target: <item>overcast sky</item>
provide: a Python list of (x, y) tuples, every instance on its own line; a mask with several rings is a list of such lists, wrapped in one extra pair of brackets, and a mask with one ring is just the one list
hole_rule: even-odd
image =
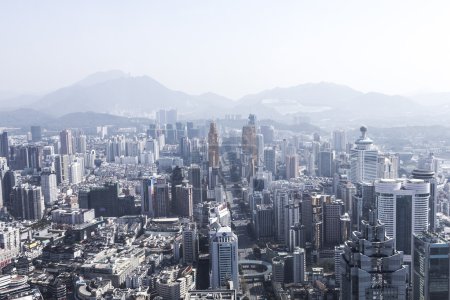
[(450, 1), (379, 0), (375, 1), (354, 0), (262, 1), (213, 1), (166, 0), (156, 1), (98, 1), (94, 0), (80, 1), (35, 1), (1, 0), (0, 5), (0, 91), (43, 92), (71, 84), (94, 72), (117, 69), (136, 75), (149, 75), (168, 87), (196, 94), (210, 91), (234, 98), (250, 93), (278, 86), (284, 87), (307, 82), (328, 81), (347, 85), (363, 91), (376, 91), (393, 94), (401, 94), (419, 91), (450, 91)]

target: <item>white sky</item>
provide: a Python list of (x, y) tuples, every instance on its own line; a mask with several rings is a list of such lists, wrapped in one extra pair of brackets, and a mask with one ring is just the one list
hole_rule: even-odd
[(250, 93), (278, 86), (290, 86), (307, 82), (328, 81), (347, 85), (360, 90), (399, 94), (417, 91), (450, 91), (450, 1), (381, 0), (373, 1), (359, 0), (257, 1), (235, 0), (173, 1), (169, 0), (149, 1), (79, 0), (75, 1), (47, 0), (32, 1), (2, 0), (0, 4), (0, 91), (45, 92), (70, 84), (94, 72), (117, 69), (136, 75), (149, 75), (170, 88), (197, 94), (210, 91), (234, 98)]

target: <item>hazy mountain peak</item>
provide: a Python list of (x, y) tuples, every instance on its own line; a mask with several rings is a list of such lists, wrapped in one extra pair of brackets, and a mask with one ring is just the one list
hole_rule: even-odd
[(129, 77), (129, 75), (120, 70), (110, 70), (108, 71), (96, 72), (77, 82), (73, 85), (85, 87), (91, 86), (112, 80)]

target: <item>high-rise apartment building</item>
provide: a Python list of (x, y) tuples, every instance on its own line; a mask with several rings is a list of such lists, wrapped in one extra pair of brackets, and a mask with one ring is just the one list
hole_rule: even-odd
[(71, 130), (67, 129), (60, 131), (60, 154), (65, 155), (69, 155), (73, 154), (73, 143), (72, 134)]
[(57, 179), (55, 173), (50, 171), (51, 170), (44, 170), (41, 174), (41, 187), (44, 199), (45, 206), (46, 205), (50, 205), (57, 201), (58, 197)]
[(298, 155), (294, 154), (292, 155), (287, 155), (286, 158), (286, 179), (288, 180), (292, 178), (297, 178), (299, 175), (299, 160)]
[(40, 220), (43, 216), (45, 208), (44, 201), (41, 190), (41, 187), (34, 186), (29, 184), (22, 184), (13, 188), (10, 196), (11, 198), (11, 213), (14, 217), (19, 218), (25, 220)]

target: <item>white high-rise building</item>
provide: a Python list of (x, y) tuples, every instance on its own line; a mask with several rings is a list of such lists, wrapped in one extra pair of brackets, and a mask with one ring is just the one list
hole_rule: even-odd
[(41, 175), (41, 187), (44, 199), (44, 204), (49, 205), (57, 201), (58, 194), (57, 183), (56, 174), (53, 172), (48, 171), (44, 171)]
[(412, 248), (412, 235), (415, 233), (420, 233), (428, 229), (429, 218), (428, 209), (430, 194), (430, 183), (420, 179), (409, 179), (405, 180), (397, 179), (380, 179), (375, 182), (375, 192), (378, 210), (378, 220), (385, 225), (387, 236), (394, 238), (396, 249), (405, 253), (405, 261), (410, 261)]
[(332, 149), (336, 151), (337, 153), (346, 151), (346, 143), (347, 145), (346, 132), (343, 130), (334, 130), (332, 136)]
[(350, 179), (353, 183), (362, 182), (371, 182), (377, 178), (378, 156), (378, 151), (374, 145), (372, 140), (366, 136), (367, 128), (364, 126), (360, 127), (361, 135), (355, 142), (355, 146), (350, 152), (350, 164), (351, 168), (350, 173)]
[(256, 135), (257, 157), (257, 166), (263, 165), (264, 163), (264, 137), (262, 134), (258, 134)]
[(210, 241), (210, 250), (211, 256), (210, 261), (211, 265), (210, 284), (212, 289), (217, 289), (226, 287), (228, 282), (232, 281), (234, 289), (238, 289), (239, 285), (238, 264), (238, 237), (232, 231), (230, 227), (221, 227), (215, 232)]

